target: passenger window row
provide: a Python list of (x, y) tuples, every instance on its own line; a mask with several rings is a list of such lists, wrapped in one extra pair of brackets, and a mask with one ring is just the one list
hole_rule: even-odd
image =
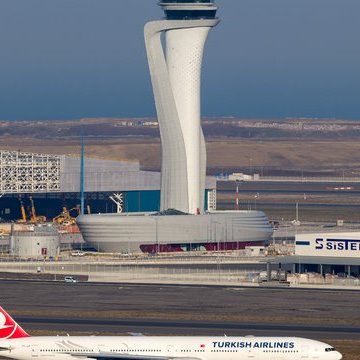
[[(98, 352), (91, 349), (40, 349), (40, 352), (64, 352), (68, 353), (75, 352), (81, 352), (85, 353), (90, 352)], [(161, 350), (159, 349), (110, 349), (109, 352), (118, 353), (122, 353), (137, 352), (141, 353), (142, 352), (161, 352)], [(186, 352), (188, 353), (194, 351), (190, 349), (181, 349), (181, 352)], [(201, 349), (197, 350), (193, 350), (196, 352), (205, 352), (205, 350)], [(224, 350), (217, 350), (219, 353), (219, 351), (224, 352)], [(211, 351), (214, 352), (214, 350)]]
[(297, 353), (300, 351), (296, 350), (263, 350), (263, 352), (270, 353), (275, 353), (273, 352), (280, 353), (278, 352), (287, 353)]

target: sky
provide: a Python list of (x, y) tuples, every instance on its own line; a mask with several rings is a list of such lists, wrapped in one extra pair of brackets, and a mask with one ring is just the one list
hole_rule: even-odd
[[(257, 118), (310, 117), (360, 119), (360, 0), (217, 0), (221, 22), (210, 34), (206, 45), (202, 78), (202, 116), (231, 116)], [(85, 117), (154, 117), (155, 110), (143, 38), (143, 26), (148, 20), (160, 19), (163, 15), (155, 0), (0, 0), (0, 120), (75, 119)]]

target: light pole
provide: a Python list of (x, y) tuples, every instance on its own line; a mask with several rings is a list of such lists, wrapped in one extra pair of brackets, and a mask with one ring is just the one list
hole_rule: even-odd
[(257, 210), (257, 199), (258, 199), (260, 195), (258, 191), (254, 196), (255, 201), (254, 199), (255, 203), (255, 210)]
[(216, 268), (218, 276), (218, 282), (220, 279), (220, 240), (218, 236), (217, 235), (217, 224), (221, 224), (217, 221), (211, 221), (211, 227), (212, 229), (212, 224), (214, 224), (214, 243), (216, 244), (217, 248), (216, 264)]
[(159, 218), (158, 217), (154, 217), (155, 223), (155, 230), (156, 246), (156, 254), (160, 253), (159, 252), (159, 246), (158, 231), (158, 222)]
[(236, 191), (235, 206), (235, 210), (239, 210), (239, 184), (237, 179), (236, 182)]
[(186, 235), (188, 239), (187, 239), (190, 243), (190, 255), (191, 255), (193, 244), (192, 246), (192, 242), (191, 233), (187, 227), (186, 226), (185, 233)]
[(219, 243), (217, 235), (217, 222), (214, 222), (214, 240), (216, 241), (214, 241), (217, 245), (216, 244), (217, 248), (217, 252), (219, 252)]
[(218, 221), (214, 221), (212, 222), (214, 225), (214, 243), (216, 243), (218, 253), (220, 250), (220, 237), (217, 236), (217, 225), (221, 225), (220, 224)]

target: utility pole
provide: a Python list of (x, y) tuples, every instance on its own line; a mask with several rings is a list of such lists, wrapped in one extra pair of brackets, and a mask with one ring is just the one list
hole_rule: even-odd
[(236, 183), (236, 191), (235, 206), (235, 210), (239, 210), (239, 185), (237, 180)]
[(84, 175), (85, 170), (84, 157), (84, 140), (83, 131), (81, 131), (81, 152), (80, 171), (80, 214), (83, 215), (84, 213), (84, 195), (85, 179)]

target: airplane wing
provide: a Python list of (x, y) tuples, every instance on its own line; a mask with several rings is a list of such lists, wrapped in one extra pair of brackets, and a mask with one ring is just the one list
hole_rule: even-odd
[(103, 353), (86, 353), (76, 354), (70, 353), (71, 356), (78, 357), (100, 360), (113, 360), (111, 359), (118, 360), (201, 360), (200, 358), (194, 357), (188, 357), (166, 356), (161, 356), (141, 355), (137, 355), (122, 353)]

